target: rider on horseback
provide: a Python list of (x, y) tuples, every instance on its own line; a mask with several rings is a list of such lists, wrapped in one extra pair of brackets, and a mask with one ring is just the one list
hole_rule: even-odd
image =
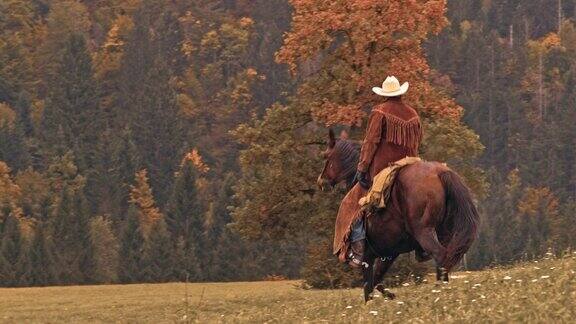
[[(361, 151), (355, 179), (358, 183), (345, 198), (349, 202), (343, 202), (343, 206), (347, 206), (350, 208), (341, 208), (356, 215), (352, 223), (349, 242), (351, 242), (350, 250), (346, 257), (354, 268), (362, 266), (366, 239), (366, 231), (364, 225), (364, 214), (358, 205), (358, 197), (363, 196), (371, 185), (371, 180), (380, 172), (391, 164), (406, 157), (413, 157), (418, 155), (418, 150), (422, 135), (420, 120), (417, 113), (413, 108), (402, 102), (402, 95), (406, 93), (410, 84), (406, 82), (402, 86), (396, 78), (392, 76), (387, 78), (383, 83), (382, 88), (376, 87), (372, 89), (376, 94), (388, 98), (385, 102), (374, 107), (371, 113)], [(336, 252), (343, 253), (341, 243), (335, 241)]]

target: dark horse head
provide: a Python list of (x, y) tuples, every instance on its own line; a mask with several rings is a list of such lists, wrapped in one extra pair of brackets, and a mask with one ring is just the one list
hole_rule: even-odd
[(322, 154), (325, 160), (324, 168), (318, 178), (317, 183), (322, 191), (326, 191), (331, 189), (341, 182), (345, 182), (348, 189), (353, 185), (354, 178), (359, 158), (359, 148), (358, 144), (348, 139), (346, 133), (341, 134), (340, 139), (336, 139), (334, 132), (331, 128), (329, 131), (329, 137), (326, 150)]

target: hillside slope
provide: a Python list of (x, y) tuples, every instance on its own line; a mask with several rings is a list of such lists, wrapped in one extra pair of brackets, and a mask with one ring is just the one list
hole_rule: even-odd
[(428, 283), (416, 286), (409, 284), (393, 290), (399, 297), (392, 301), (379, 297), (365, 306), (359, 289), (327, 291), (302, 290), (297, 281), (207, 284), (173, 284), (86, 286), (7, 289), (0, 289), (0, 322), (125, 322), (282, 322), (316, 322), (324, 320), (331, 322), (375, 321), (406, 322), (469, 322), (473, 321), (522, 322), (568, 322), (576, 317), (576, 253), (561, 259), (548, 259), (519, 265), (509, 268), (495, 269), (479, 272), (463, 272), (455, 274), (449, 284)]

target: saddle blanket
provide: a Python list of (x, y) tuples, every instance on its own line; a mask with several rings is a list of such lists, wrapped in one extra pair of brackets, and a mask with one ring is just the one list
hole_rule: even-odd
[(394, 181), (398, 171), (403, 167), (422, 161), (419, 157), (407, 157), (393, 163), (388, 167), (384, 169), (374, 177), (372, 186), (366, 195), (359, 200), (359, 204), (363, 209), (378, 208), (385, 208), (390, 195), (391, 185)]

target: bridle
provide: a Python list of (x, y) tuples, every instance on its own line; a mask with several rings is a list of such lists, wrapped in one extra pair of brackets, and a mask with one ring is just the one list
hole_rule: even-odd
[[(345, 181), (347, 186), (348, 191), (354, 184), (354, 177), (356, 170), (357, 165), (357, 161), (354, 157), (348, 156), (343, 156), (342, 145), (338, 145), (339, 143), (334, 146), (333, 151), (330, 155), (326, 157), (325, 163), (321, 173), (318, 179), (324, 179), (325, 172), (326, 172), (331, 161), (334, 157), (334, 154), (336, 154), (341, 166), (344, 166), (344, 169), (340, 171), (336, 178), (329, 181), (331, 186), (334, 187), (339, 183)], [(349, 154), (353, 154), (358, 151), (353, 148), (350, 148)], [(354, 161), (350, 162), (350, 158), (354, 158)]]

